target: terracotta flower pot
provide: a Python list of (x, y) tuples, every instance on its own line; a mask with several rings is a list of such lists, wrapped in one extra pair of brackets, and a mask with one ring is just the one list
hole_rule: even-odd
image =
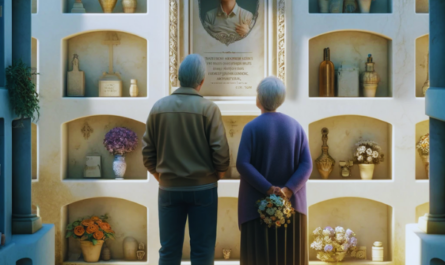
[(93, 243), (89, 241), (80, 241), (80, 244), (84, 260), (84, 261), (89, 262), (98, 262), (100, 257), (102, 246), (104, 242), (104, 240), (97, 240), (97, 241), (96, 245), (93, 245)]
[(117, 1), (118, 0), (99, 0), (99, 1), (104, 13), (112, 13), (114, 8), (115, 8)]
[(374, 170), (375, 168), (375, 164), (359, 164), (360, 174), (362, 179), (365, 180), (371, 180), (373, 177)]

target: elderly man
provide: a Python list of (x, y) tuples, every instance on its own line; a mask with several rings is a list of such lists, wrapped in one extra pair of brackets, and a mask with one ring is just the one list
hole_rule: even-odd
[(205, 61), (200, 55), (192, 54), (185, 58), (179, 69), (179, 79), (181, 87), (172, 94), (156, 102), (149, 115), (144, 136), (143, 159), (145, 167), (159, 182), (158, 205), (161, 247), (159, 265), (180, 265), (187, 217), (188, 217), (191, 243), (191, 261), (193, 265), (204, 265), (213, 264), (216, 233), (218, 196), (217, 191), (217, 181), (223, 177), (229, 166), (229, 149), (224, 127), (219, 109), (214, 103), (204, 98), (198, 93), (204, 83), (205, 71)]
[(220, 6), (214, 9), (207, 12), (206, 15), (204, 25), (207, 30), (216, 38), (222, 37), (221, 35), (233, 35), (240, 39), (246, 36), (250, 31), (252, 23), (253, 17), (252, 13), (240, 7), (236, 2), (236, 0), (220, 0)]

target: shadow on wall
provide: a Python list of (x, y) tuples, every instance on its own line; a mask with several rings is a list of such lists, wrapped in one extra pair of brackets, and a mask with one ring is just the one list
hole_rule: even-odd
[(32, 260), (28, 258), (23, 258), (25, 259), (21, 259), (16, 262), (16, 265), (31, 265), (33, 264)]
[(432, 259), (430, 265), (445, 265), (445, 262), (443, 260), (435, 258), (436, 259)]

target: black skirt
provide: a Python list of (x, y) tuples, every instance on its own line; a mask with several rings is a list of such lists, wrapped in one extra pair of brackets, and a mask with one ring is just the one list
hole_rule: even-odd
[(307, 232), (307, 220), (306, 215), (298, 213), (292, 216), (292, 221), (287, 228), (283, 226), (279, 228), (269, 228), (261, 222), (259, 218), (245, 223), (241, 225), (241, 252), (240, 265), (308, 265)]

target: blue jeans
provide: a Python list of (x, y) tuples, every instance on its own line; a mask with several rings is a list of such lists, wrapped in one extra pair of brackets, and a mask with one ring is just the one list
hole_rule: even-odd
[(181, 261), (186, 222), (188, 216), (189, 222), (190, 241), (191, 251), (191, 261), (192, 265), (209, 265), (214, 264), (214, 255), (216, 239), (218, 198), (217, 192), (217, 188), (198, 191), (186, 191), (188, 192), (159, 190), (158, 206), (160, 231), (161, 248), (159, 252), (160, 256), (159, 265), (180, 265)]

